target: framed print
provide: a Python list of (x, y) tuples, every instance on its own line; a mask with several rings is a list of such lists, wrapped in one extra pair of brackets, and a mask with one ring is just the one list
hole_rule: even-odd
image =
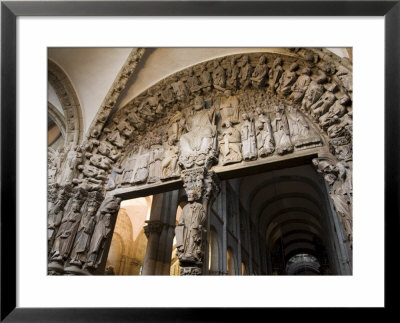
[(400, 4), (396, 1), (206, 1), (40, 2), (2, 1), (1, 127), (2, 177), (1, 216), (1, 320), (8, 322), (30, 321), (81, 322), (234, 320), (238, 310), (313, 308), (366, 308), (391, 309), (394, 305), (388, 293), (396, 281), (390, 261), (395, 245), (390, 238), (398, 228), (398, 146), (399, 24)]

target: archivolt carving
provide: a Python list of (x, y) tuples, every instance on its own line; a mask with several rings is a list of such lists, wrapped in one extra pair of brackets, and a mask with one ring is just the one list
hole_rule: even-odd
[(65, 140), (67, 146), (75, 145), (79, 143), (82, 138), (83, 129), (82, 118), (82, 114), (79, 101), (72, 85), (67, 76), (64, 72), (57, 64), (50, 60), (48, 60), (48, 81), (54, 89), (61, 103), (64, 112), (65, 120), (66, 137)]

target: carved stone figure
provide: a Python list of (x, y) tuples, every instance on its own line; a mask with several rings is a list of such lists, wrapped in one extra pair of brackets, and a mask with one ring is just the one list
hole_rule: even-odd
[(239, 100), (237, 96), (231, 96), (231, 91), (227, 89), (224, 93), (224, 97), (221, 97), (220, 106), (220, 113), (222, 121), (222, 126), (226, 121), (230, 121), (233, 125), (240, 122), (239, 117)]
[(212, 82), (211, 74), (210, 73), (207, 69), (205, 64), (202, 64), (200, 67), (200, 76), (199, 76), (203, 93), (206, 94), (211, 90)]
[(190, 68), (188, 71), (187, 84), (188, 87), (191, 93), (198, 94), (198, 93), (201, 89), (201, 85), (199, 80), (197, 76), (194, 73), (193, 69)]
[[(349, 143), (345, 137), (340, 137), (342, 138), (335, 138), (329, 141), (330, 150), (337, 158), (338, 159), (344, 161), (351, 161), (352, 159), (352, 145), (350, 144)], [(343, 144), (339, 143), (344, 140), (346, 142)]]
[(87, 261), (84, 266), (84, 268), (97, 268), (100, 263), (102, 258), (102, 254), (104, 250), (105, 243), (107, 239), (111, 233), (111, 213), (106, 213), (100, 221), (96, 225), (91, 239), (89, 248), (88, 252)]
[(161, 176), (161, 163), (163, 156), (163, 147), (160, 145), (153, 145), (150, 150), (149, 157), (149, 170), (148, 183), (152, 183), (157, 182), (160, 180)]
[(212, 73), (213, 80), (213, 84), (214, 88), (221, 91), (225, 91), (226, 85), (226, 78), (225, 71), (218, 61), (215, 61), (214, 63), (213, 74)]
[(117, 198), (113, 196), (109, 196), (102, 203), (98, 213), (103, 214), (109, 213), (113, 215), (114, 214), (118, 211), (120, 206), (121, 198)]
[(187, 117), (186, 126), (187, 133), (183, 134), (180, 138), (180, 153), (179, 162), (184, 168), (188, 168), (192, 167), (194, 163), (199, 166), (203, 165), (215, 155), (215, 137), (216, 133), (215, 120), (215, 106), (208, 110), (204, 109), (204, 101), (202, 97), (196, 97), (195, 100), (192, 113)]
[(168, 139), (171, 139), (174, 143), (178, 142), (180, 138), (183, 133), (185, 124), (185, 119), (180, 111), (177, 111), (171, 118), (169, 121), (168, 130)]
[(57, 232), (53, 246), (50, 256), (52, 261), (57, 261), (62, 262), (67, 259), (71, 249), (81, 217), (80, 209), (81, 207), (81, 201), (74, 199), (72, 202), (70, 212), (66, 213), (61, 221), (61, 224)]
[[(103, 130), (107, 133), (109, 133), (106, 138), (108, 141), (119, 148), (121, 148), (124, 146), (125, 142), (125, 138), (122, 136), (121, 135), (120, 131), (116, 128), (112, 130), (106, 128)], [(118, 123), (118, 119), (114, 119), (114, 122)]]
[[(158, 110), (159, 103), (158, 98), (154, 96), (151, 96), (144, 99), (138, 108), (138, 112), (139, 112), (142, 118), (150, 122), (154, 122), (156, 118), (156, 110)], [(162, 106), (160, 109), (162, 110)], [(153, 91), (149, 92), (152, 93), (152, 92)]]
[(304, 112), (308, 112), (310, 110), (311, 106), (317, 102), (324, 92), (324, 89), (322, 84), (317, 82), (318, 81), (311, 81), (311, 82), (306, 91), (303, 99), (302, 104), (301, 110)]
[(328, 112), (323, 115), (319, 118), (319, 122), (321, 126), (322, 129), (326, 130), (332, 125), (339, 122), (341, 117), (347, 112), (346, 106), (349, 102), (349, 97), (345, 96), (339, 100), (336, 100), (334, 104), (330, 107)]
[(81, 151), (81, 147), (77, 145), (74, 148), (70, 149), (67, 155), (66, 159), (66, 163), (63, 175), (63, 179), (60, 183), (68, 183), (72, 182), (72, 180), (76, 175), (78, 169), (77, 168), (82, 162), (83, 161), (83, 157)]
[(93, 154), (93, 155), (90, 159), (90, 163), (95, 166), (100, 168), (104, 170), (107, 170), (111, 168), (112, 166), (112, 162), (108, 157), (98, 154)]
[(255, 124), (257, 142), (258, 152), (258, 157), (265, 157), (272, 154), (275, 149), (275, 143), (271, 126), (270, 119), (263, 113), (262, 109), (258, 107), (256, 110), (257, 118)]
[(148, 166), (149, 164), (149, 154), (147, 153), (139, 153), (139, 155), (136, 160), (136, 168), (133, 174), (133, 178), (132, 178), (131, 182), (137, 184), (146, 182), (147, 179), (149, 174)]
[(78, 185), (78, 187), (86, 192), (96, 191), (100, 191), (103, 187), (103, 181), (98, 180), (88, 177), (90, 178), (75, 179), (73, 180), (73, 184), (76, 185)]
[(188, 96), (189, 96), (189, 92), (186, 86), (182, 80), (180, 80), (176, 77), (173, 78), (173, 82), (171, 85), (179, 101), (187, 102)]
[(311, 76), (310, 78), (311, 70), (306, 67), (302, 69), (301, 74), (291, 88), (292, 92), (289, 97), (289, 99), (293, 100), (296, 104), (297, 103), (301, 102), (311, 81)]
[(334, 103), (336, 99), (335, 95), (331, 92), (330, 91), (326, 91), (319, 99), (317, 102), (312, 105), (310, 109), (311, 115), (315, 120), (319, 119), (321, 115), (325, 114), (333, 104)]
[(79, 165), (78, 168), (83, 174), (87, 177), (95, 178), (99, 180), (105, 180), (106, 178), (106, 172), (103, 170), (93, 166), (87, 164), (85, 165)]
[(245, 55), (241, 58), (240, 63), (240, 71), (239, 76), (240, 88), (243, 89), (247, 88), (250, 84), (251, 82), (251, 78), (253, 71), (253, 69), (249, 63), (249, 59), (247, 55)]
[(178, 146), (175, 145), (173, 140), (170, 137), (164, 145), (164, 148), (163, 157), (161, 165), (161, 179), (163, 180), (171, 178), (179, 177), (180, 173), (180, 170), (178, 166), (178, 158), (179, 150)]
[(282, 75), (279, 81), (279, 85), (277, 89), (278, 94), (286, 96), (290, 94), (292, 86), (295, 82), (297, 78), (296, 70), (298, 69), (298, 64), (296, 63), (292, 63), (289, 68), (289, 70), (285, 71)]
[(178, 259), (179, 258), (181, 264), (188, 265), (199, 265), (202, 263), (204, 255), (203, 246), (205, 238), (206, 226), (206, 211), (202, 204), (196, 201), (202, 196), (193, 190), (187, 190), (188, 203), (184, 207), (179, 222), (175, 230), (176, 234)]
[(126, 120), (121, 120), (114, 118), (113, 120), (116, 125), (116, 129), (118, 130), (121, 135), (127, 139), (130, 139), (133, 133), (133, 129), (130, 125)]
[(172, 90), (170, 85), (168, 84), (166, 80), (163, 80), (162, 83), (162, 89), (160, 92), (161, 97), (163, 101), (167, 104), (169, 104), (175, 102), (175, 96)]
[(241, 131), (242, 149), (243, 159), (246, 160), (253, 160), (257, 158), (257, 150), (255, 130), (254, 123), (249, 117), (247, 113), (243, 113), (242, 116)]
[(327, 131), (329, 137), (331, 138), (335, 138), (347, 135), (352, 135), (352, 123), (353, 125), (352, 118), (352, 112), (350, 111), (342, 117), (340, 123), (330, 126)]
[(291, 140), (294, 143), (295, 147), (301, 147), (314, 144), (318, 144), (321, 141), (319, 136), (310, 126), (306, 119), (298, 110), (291, 106), (287, 106), (286, 111), (290, 132)]
[(232, 57), (230, 63), (227, 70), (227, 74), (226, 87), (231, 90), (236, 90), (238, 86), (239, 68), (236, 64), (236, 57)]
[(221, 165), (225, 165), (242, 161), (241, 148), (241, 139), (240, 132), (232, 126), (229, 120), (224, 123), (226, 127), (222, 133), (219, 137), (219, 143), (220, 151), (222, 158)]
[(351, 175), (347, 173), (346, 163), (340, 162), (335, 165), (327, 161), (313, 159), (313, 163), (317, 168), (317, 170), (325, 175), (324, 177), (330, 188), (329, 193), (339, 218), (343, 225), (344, 230), (346, 234), (346, 240), (350, 242), (350, 247), (352, 242), (352, 194)]
[[(57, 196), (55, 196), (54, 201), (49, 207), (48, 212), (48, 246), (49, 250), (52, 248), (55, 237), (55, 233), (56, 233), (61, 223), (61, 221), (64, 215), (64, 209), (67, 203), (71, 193), (72, 185), (69, 184), (61, 187), (56, 184), (54, 186), (58, 191), (53, 194)], [(53, 193), (49, 193), (49, 195)]]
[(107, 184), (105, 188), (107, 190), (112, 190), (116, 188), (117, 184), (117, 178), (116, 180), (117, 174), (122, 174), (124, 169), (120, 168), (118, 168), (114, 167), (109, 177)]
[(133, 172), (136, 166), (136, 156), (133, 155), (132, 151), (121, 163), (121, 167), (123, 170), (122, 174), (120, 178), (116, 183), (118, 187), (126, 185), (124, 184), (128, 184), (130, 185), (133, 178)]
[(101, 141), (100, 143), (99, 141), (98, 152), (99, 153), (104, 156), (109, 158), (114, 161), (118, 159), (120, 157), (121, 153), (118, 149), (109, 143), (105, 141)]
[(96, 204), (91, 203), (87, 209), (87, 213), (84, 214), (81, 220), (77, 233), (73, 249), (71, 253), (71, 259), (70, 264), (78, 265), (80, 267), (86, 259), (86, 253), (88, 250), (90, 241), (95, 225), (95, 216), (97, 208)]
[(49, 183), (54, 182), (56, 182), (58, 176), (62, 170), (61, 166), (63, 161), (65, 157), (64, 148), (59, 148), (56, 150), (54, 150), (49, 147), (48, 152), (48, 175)]
[(264, 55), (259, 58), (259, 61), (252, 74), (250, 80), (251, 78), (252, 86), (255, 88), (261, 88), (265, 86), (266, 84), (266, 79), (268, 76), (268, 71), (269, 71), (268, 67), (266, 63), (266, 58)]
[(343, 86), (346, 90), (350, 97), (351, 99), (352, 97), (353, 88), (352, 85), (352, 73), (350, 72), (342, 66), (340, 66), (336, 74), (337, 77), (340, 81)]
[(130, 111), (128, 115), (128, 119), (130, 123), (134, 128), (139, 130), (142, 131), (144, 130), (146, 126), (146, 122), (145, 120), (140, 114), (137, 107), (133, 107)]
[(276, 90), (279, 85), (279, 81), (283, 73), (282, 63), (282, 59), (279, 57), (274, 60), (272, 68), (269, 71), (269, 83), (270, 91), (274, 94)]
[(290, 132), (286, 115), (284, 109), (279, 107), (280, 106), (275, 106), (275, 113), (274, 117), (272, 121), (272, 128), (274, 132), (274, 137), (276, 146), (276, 150), (279, 155), (282, 155), (293, 151), (293, 146), (290, 139)]

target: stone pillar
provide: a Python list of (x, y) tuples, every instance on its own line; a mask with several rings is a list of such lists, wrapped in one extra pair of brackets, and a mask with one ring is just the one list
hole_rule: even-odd
[(146, 253), (143, 265), (142, 275), (154, 275), (156, 266), (160, 235), (163, 227), (163, 223), (158, 220), (149, 220), (145, 222), (148, 224), (144, 227), (144, 231), (148, 240), (147, 245)]
[(208, 250), (207, 236), (209, 229), (209, 221), (211, 206), (219, 191), (219, 180), (215, 173), (202, 167), (182, 171), (181, 175), (183, 180), (188, 202), (183, 209), (181, 217), (175, 230), (177, 242), (177, 253), (181, 268), (180, 275), (201, 275), (205, 274), (207, 270), (205, 261), (207, 257), (204, 256)]

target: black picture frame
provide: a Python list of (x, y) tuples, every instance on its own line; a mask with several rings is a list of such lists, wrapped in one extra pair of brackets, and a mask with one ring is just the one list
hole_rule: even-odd
[[(385, 179), (385, 312), (395, 309), (396, 303), (392, 292), (398, 285), (395, 261), (397, 254), (397, 239), (400, 225), (399, 216), (399, 173), (400, 157), (398, 124), (399, 120), (400, 78), (400, 0), (394, 1), (85, 1), (73, 2), (45, 1), (1, 1), (1, 8), (1, 318), (1, 322), (141, 322), (234, 321), (239, 318), (239, 312), (245, 311), (245, 316), (250, 314), (242, 308), (197, 308), (116, 308), (16, 308), (16, 205), (17, 174), (16, 137), (17, 133), (16, 116), (16, 20), (18, 16), (384, 16), (385, 23)], [(274, 309), (283, 315), (288, 315), (287, 309)], [(380, 318), (382, 314), (381, 309), (376, 309)], [(250, 309), (257, 312), (263, 309)], [(373, 264), (373, 254), (370, 262)]]

